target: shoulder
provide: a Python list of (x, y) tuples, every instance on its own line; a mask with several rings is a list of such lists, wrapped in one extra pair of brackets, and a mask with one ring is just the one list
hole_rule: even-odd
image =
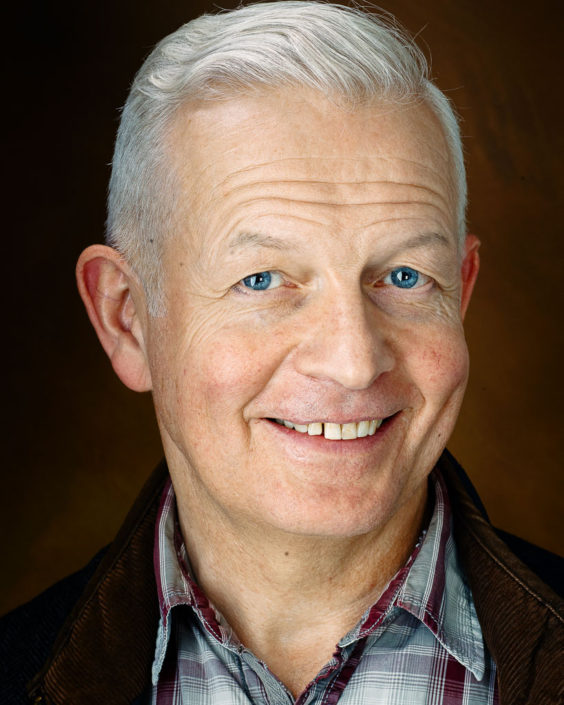
[(519, 537), (499, 529), (495, 529), (497, 534), (511, 551), (534, 573), (558, 595), (564, 597), (564, 558), (547, 550), (537, 546)]
[(438, 465), (443, 477), (447, 484), (449, 497), (453, 509), (454, 527), (457, 546), (462, 553), (467, 565), (467, 571), (474, 580), (474, 584), (484, 581), (484, 570), (486, 562), (511, 580), (516, 589), (528, 591), (537, 594), (541, 601), (561, 605), (560, 599), (564, 591), (564, 559), (519, 537), (493, 527), (479, 496), (465, 471), (448, 451), (444, 451)]
[(449, 453), (445, 451), (440, 460), (440, 470), (447, 483), (449, 499), (453, 509), (453, 529), (458, 554), (472, 594), (485, 643), (497, 666), (500, 689), (507, 703), (560, 703), (564, 684), (561, 675), (564, 671), (564, 601), (559, 595), (562, 590), (563, 560), (551, 553), (509, 534), (495, 530), (489, 521), (477, 494), (463, 470)]
[(106, 550), (103, 549), (82, 569), (56, 583), (29, 602), (19, 607), (0, 618), (0, 702), (8, 702), (12, 704), (27, 702), (25, 691), (26, 684), (34, 676), (46, 659), (61, 627), (83, 592), (85, 587), (97, 568)]

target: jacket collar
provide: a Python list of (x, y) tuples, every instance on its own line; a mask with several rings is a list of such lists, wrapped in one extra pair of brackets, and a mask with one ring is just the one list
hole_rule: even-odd
[(164, 460), (149, 478), (77, 604), (67, 619), (56, 640), (49, 659), (30, 685), (29, 690), (33, 703), (97, 705), (101, 703), (132, 703), (149, 685), (159, 614), (152, 559), (155, 522), (159, 499), (169, 473)]
[(445, 450), (439, 462), (440, 469), (447, 484), (453, 508), (455, 540), (472, 592), (484, 639), (497, 665), (501, 705), (513, 705), (529, 703), (537, 705), (556, 705), (561, 702), (564, 665), (563, 631), (564, 621), (564, 605), (561, 599), (507, 547), (490, 524), (480, 503), (475, 502), (476, 493), (464, 471), (449, 452)]
[[(72, 702), (91, 705), (107, 702), (131, 703), (149, 687), (159, 616), (159, 611), (152, 559), (155, 524), (159, 500), (169, 473), (163, 461), (148, 480), (120, 530), (58, 636), (48, 661), (30, 684), (29, 692), (34, 702), (56, 705)], [(562, 642), (558, 643), (558, 626), (562, 635), (562, 601), (512, 553), (494, 531), (469, 479), (447, 450), (437, 463), (447, 485), (453, 509), (455, 537), (461, 561), (469, 581), (485, 641), (497, 665), (501, 705), (532, 703), (536, 705), (556, 705), (559, 701), (557, 673), (564, 671)]]

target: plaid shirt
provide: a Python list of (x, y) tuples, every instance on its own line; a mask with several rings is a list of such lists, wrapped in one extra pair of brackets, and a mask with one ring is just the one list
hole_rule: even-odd
[(428, 529), (405, 565), (396, 575), (376, 603), (366, 611), (358, 623), (337, 645), (334, 655), (296, 700), (266, 666), (241, 644), (220, 613), (216, 611), (194, 581), (176, 517), (175, 494), (169, 481), (164, 491), (157, 520), (154, 558), (161, 616), (152, 673), (153, 685), (151, 702), (156, 705), (291, 705), (423, 705), (498, 705), (498, 692), (495, 663), (485, 648), (471, 593), (459, 566), (451, 528), (451, 515), (446, 488), (440, 476), (432, 474), (435, 496), (434, 510)]

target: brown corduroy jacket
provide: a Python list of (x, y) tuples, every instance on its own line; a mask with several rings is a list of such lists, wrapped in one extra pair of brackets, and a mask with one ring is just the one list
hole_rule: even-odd
[[(129, 514), (116, 539), (107, 551), (60, 631), (48, 658), (28, 687), (31, 703), (52, 705), (67, 704), (93, 705), (141, 702), (140, 698), (149, 686), (159, 615), (152, 560), (156, 512), (167, 472), (164, 462), (150, 478)], [(564, 701), (564, 617), (563, 602), (556, 593), (516, 556), (489, 523), (478, 498), (464, 473), (449, 453), (445, 452), (438, 463), (448, 486), (453, 509), (457, 547), (472, 590), (485, 641), (497, 665), (501, 705), (561, 705)]]

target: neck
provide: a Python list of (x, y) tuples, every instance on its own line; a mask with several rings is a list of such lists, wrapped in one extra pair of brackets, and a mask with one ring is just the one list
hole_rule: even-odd
[(427, 494), (426, 483), (384, 525), (360, 536), (333, 537), (301, 536), (231, 518), (220, 511), (202, 511), (202, 499), (193, 497), (184, 487), (176, 488), (180, 525), (197, 582), (214, 605), (220, 610), (245, 646), (264, 662), (296, 697), (331, 657), (339, 640), (357, 623), (364, 611), (378, 599), (391, 579), (407, 560), (423, 527)]

